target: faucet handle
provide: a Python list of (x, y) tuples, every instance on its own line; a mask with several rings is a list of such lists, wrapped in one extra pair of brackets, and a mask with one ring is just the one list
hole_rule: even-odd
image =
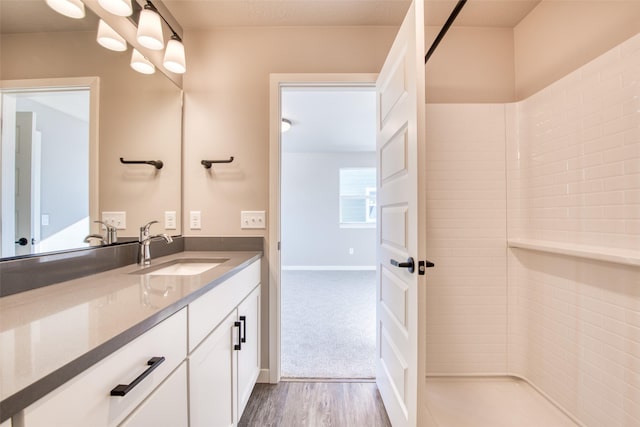
[(140, 231), (146, 233), (150, 232), (149, 231), (149, 229), (152, 224), (158, 223), (158, 221), (154, 220), (148, 223), (140, 228)]
[(101, 221), (97, 220), (92, 222), (97, 223), (103, 225), (107, 231), (115, 230), (116, 228), (116, 227), (103, 221)]

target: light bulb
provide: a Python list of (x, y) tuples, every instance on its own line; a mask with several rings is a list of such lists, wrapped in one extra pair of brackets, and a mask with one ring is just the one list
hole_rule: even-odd
[(143, 74), (153, 74), (155, 71), (155, 66), (135, 48), (133, 50), (132, 57), (130, 65), (134, 70)]
[(137, 32), (137, 39), (140, 44), (145, 47), (152, 50), (161, 50), (164, 46), (164, 42), (161, 18), (159, 14), (153, 10), (146, 4), (145, 7), (141, 12)]
[(81, 19), (85, 17), (85, 11), (84, 4), (79, 0), (46, 0), (46, 4), (54, 10), (59, 13), (65, 16), (76, 19)]
[(133, 11), (132, 8), (131, 0), (98, 0), (99, 5), (104, 9), (114, 15), (126, 17), (131, 15)]
[(121, 36), (112, 28), (105, 22), (101, 19), (98, 26), (97, 41), (100, 45), (108, 49), (115, 51), (123, 51), (127, 50), (127, 44), (124, 38)]
[(177, 35), (172, 35), (171, 39), (168, 41), (164, 57), (163, 65), (168, 70), (174, 73), (181, 74), (186, 73), (186, 67), (185, 50), (183, 44)]

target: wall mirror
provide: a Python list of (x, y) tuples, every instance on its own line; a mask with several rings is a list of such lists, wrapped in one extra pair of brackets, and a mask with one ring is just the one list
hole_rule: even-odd
[[(12, 123), (2, 138), (1, 162), (2, 214), (0, 259), (88, 247), (84, 239), (89, 234), (105, 234), (104, 228), (93, 221), (104, 219), (105, 214), (119, 218), (118, 242), (136, 240), (141, 225), (153, 220), (159, 221), (151, 231), (181, 235), (181, 177), (182, 89), (158, 69), (151, 75), (140, 74), (129, 67), (132, 51), (116, 52), (105, 49), (95, 41), (99, 18), (87, 7), (84, 19), (73, 19), (60, 15), (48, 7), (44, 1), (2, 0), (0, 4), (0, 73), (3, 121)], [(122, 164), (120, 158), (127, 160), (162, 160), (162, 170), (145, 164)], [(175, 214), (175, 225), (165, 228), (166, 212)], [(17, 149), (28, 140), (28, 151)]]

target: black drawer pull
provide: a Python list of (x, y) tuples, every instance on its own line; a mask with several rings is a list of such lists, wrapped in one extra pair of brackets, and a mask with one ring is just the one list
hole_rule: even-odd
[(244, 343), (246, 343), (246, 316), (240, 316), (239, 318), (240, 320), (243, 324), (243, 337), (241, 338), (241, 342)]
[(390, 260), (391, 265), (401, 268), (407, 268), (410, 273), (413, 273), (415, 270), (415, 264), (414, 259), (411, 257), (407, 259), (407, 262), (399, 262), (393, 259)]
[(237, 321), (235, 322), (234, 323), (234, 327), (237, 327), (238, 329), (238, 344), (235, 344), (234, 346), (234, 350), (241, 350), (242, 337), (242, 333), (241, 326), (242, 326), (241, 322)]
[(161, 364), (165, 361), (165, 357), (152, 357), (147, 363), (149, 366), (143, 373), (133, 380), (130, 384), (126, 385), (121, 384), (112, 389), (110, 393), (111, 396), (124, 396), (128, 393)]

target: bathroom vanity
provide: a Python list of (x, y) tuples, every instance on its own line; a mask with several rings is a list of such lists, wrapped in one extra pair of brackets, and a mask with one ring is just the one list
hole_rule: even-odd
[(260, 372), (260, 252), (185, 251), (155, 259), (151, 268), (131, 265), (41, 288), (0, 298), (0, 352), (1, 386), (0, 426), (40, 426), (187, 426), (236, 425)]

